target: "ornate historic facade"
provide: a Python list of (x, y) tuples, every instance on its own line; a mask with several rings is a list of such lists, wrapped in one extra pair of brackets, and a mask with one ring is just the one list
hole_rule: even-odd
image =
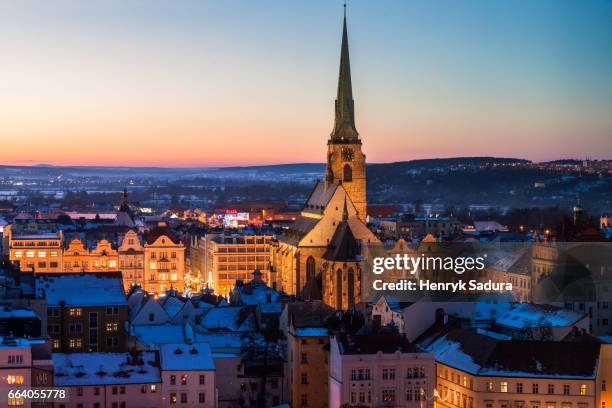
[(325, 180), (317, 182), (298, 218), (279, 240), (272, 252), (271, 285), (292, 294), (299, 295), (306, 299), (321, 299), (331, 306), (340, 309), (348, 309), (360, 300), (360, 285), (363, 260), (361, 256), (364, 245), (380, 245), (379, 239), (366, 227), (366, 187), (365, 156), (360, 148), (362, 144), (355, 126), (354, 103), (352, 95), (347, 27), (345, 15), (343, 30), (337, 98), (335, 102), (335, 124), (329, 140)]

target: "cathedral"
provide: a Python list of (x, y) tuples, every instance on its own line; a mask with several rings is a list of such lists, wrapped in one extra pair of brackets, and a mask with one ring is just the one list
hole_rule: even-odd
[(272, 252), (271, 281), (281, 290), (304, 299), (321, 299), (330, 306), (339, 309), (347, 309), (360, 301), (360, 285), (364, 262), (362, 256), (366, 247), (381, 244), (377, 237), (366, 226), (366, 159), (362, 149), (362, 142), (356, 128), (351, 79), (346, 12), (344, 18), (334, 125), (328, 141), (327, 162), (324, 180), (316, 183), (298, 218), (280, 238)]

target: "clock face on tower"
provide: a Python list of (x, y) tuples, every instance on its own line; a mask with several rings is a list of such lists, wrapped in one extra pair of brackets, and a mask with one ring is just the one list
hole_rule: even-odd
[(354, 152), (352, 148), (343, 147), (341, 151), (342, 159), (345, 161), (352, 161), (354, 157)]

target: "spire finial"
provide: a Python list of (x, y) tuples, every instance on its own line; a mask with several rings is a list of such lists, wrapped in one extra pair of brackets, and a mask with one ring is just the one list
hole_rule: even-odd
[(358, 133), (355, 126), (354, 109), (354, 103), (352, 93), (352, 88), (350, 66), (346, 12), (346, 0), (344, 3), (344, 14), (339, 74), (337, 96), (335, 103), (335, 115), (334, 128), (331, 134), (331, 139), (345, 141), (358, 139)]
[(344, 221), (348, 221), (348, 213), (347, 202), (347, 198), (345, 195), (344, 200), (343, 213), (342, 220)]

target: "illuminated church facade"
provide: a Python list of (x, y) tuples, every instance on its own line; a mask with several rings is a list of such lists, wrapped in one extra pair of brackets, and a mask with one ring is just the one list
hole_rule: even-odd
[(305, 299), (321, 299), (329, 305), (338, 309), (347, 309), (360, 301), (360, 286), (363, 261), (362, 254), (365, 246), (381, 244), (378, 239), (366, 226), (366, 158), (362, 151), (362, 142), (356, 129), (350, 67), (346, 13), (344, 18), (334, 126), (328, 141), (327, 165), (324, 180), (316, 183), (298, 218), (279, 239), (272, 251), (271, 281), (279, 289)]

